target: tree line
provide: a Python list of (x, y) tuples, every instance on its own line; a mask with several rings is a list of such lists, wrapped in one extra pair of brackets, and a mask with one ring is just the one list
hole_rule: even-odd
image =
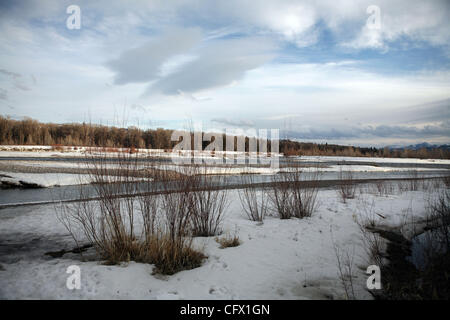
[[(16, 120), (0, 116), (0, 145), (39, 145), (62, 146), (85, 146), (115, 148), (171, 149), (179, 142), (170, 140), (173, 130), (160, 128), (144, 130), (136, 127), (130, 127), (124, 128), (83, 123), (72, 123), (64, 124), (44, 123), (28, 118), (21, 120)], [(427, 158), (444, 159), (450, 159), (450, 151), (439, 148), (423, 148), (418, 150), (406, 149), (398, 149), (346, 146), (331, 144), (322, 144), (293, 141), (288, 139), (281, 139), (279, 143), (279, 150), (286, 155), (295, 155), (348, 156), (381, 157)], [(248, 151), (249, 143), (249, 138), (245, 137), (246, 152)], [(226, 147), (226, 137), (224, 136), (223, 146)], [(209, 144), (206, 140), (203, 144), (203, 148)], [(268, 150), (270, 151), (270, 141), (268, 141)], [(193, 133), (191, 137), (193, 142)]]

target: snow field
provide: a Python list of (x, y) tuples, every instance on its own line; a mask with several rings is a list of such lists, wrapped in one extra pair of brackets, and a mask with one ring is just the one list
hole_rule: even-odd
[[(195, 247), (203, 250), (208, 257), (200, 268), (183, 271), (171, 276), (152, 275), (153, 265), (131, 262), (116, 266), (106, 266), (97, 261), (81, 261), (79, 255), (67, 254), (61, 258), (51, 258), (42, 254), (50, 248), (37, 244), (33, 254), (13, 255), (7, 259), (0, 255), (0, 262), (4, 269), (0, 274), (0, 298), (15, 299), (20, 298), (45, 299), (344, 299), (345, 295), (338, 277), (338, 271), (331, 233), (337, 246), (343, 250), (354, 252), (355, 266), (354, 282), (357, 299), (371, 299), (370, 295), (365, 289), (367, 276), (365, 272), (369, 262), (362, 244), (362, 235), (354, 219), (373, 211), (385, 217), (375, 216), (377, 224), (390, 228), (401, 225), (406, 219), (412, 221), (424, 216), (430, 194), (425, 191), (413, 191), (381, 197), (370, 193), (359, 193), (356, 198), (342, 203), (335, 189), (319, 190), (318, 196), (319, 206), (311, 218), (282, 220), (275, 217), (267, 217), (262, 225), (246, 219), (236, 190), (229, 191), (230, 203), (223, 222), (224, 233), (237, 233), (241, 241), (241, 246), (221, 249), (213, 237), (195, 239)], [(0, 237), (32, 242), (36, 238), (56, 240), (52, 246), (53, 251), (74, 248), (74, 243), (57, 219), (53, 206), (40, 206), (4, 209), (0, 211)], [(78, 265), (81, 269), (81, 290), (66, 289), (66, 268), (71, 265)]]

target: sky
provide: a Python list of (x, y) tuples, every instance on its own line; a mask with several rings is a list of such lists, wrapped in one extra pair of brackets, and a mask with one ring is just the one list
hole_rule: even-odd
[[(6, 1), (0, 1), (0, 114), (17, 120), (27, 116), (47, 123), (90, 122), (107, 125), (181, 129), (193, 121), (207, 131), (239, 128), (243, 130), (262, 129), (280, 129), (281, 138), (364, 146), (406, 145), (424, 142), (435, 144), (450, 144), (450, 1), (382, 0), (335, 0), (331, 1), (263, 0), (78, 1), (72, 0)], [(74, 5), (80, 9), (79, 19), (74, 19), (76, 11), (68, 10)]]

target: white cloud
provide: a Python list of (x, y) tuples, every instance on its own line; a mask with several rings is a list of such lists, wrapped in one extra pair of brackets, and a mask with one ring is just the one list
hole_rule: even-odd
[[(198, 12), (204, 21), (211, 21), (204, 15), (208, 14), (212, 17), (218, 17), (225, 23), (233, 22), (243, 32), (258, 32), (279, 34), (280, 38), (293, 43), (301, 47), (316, 44), (320, 39), (321, 24), (325, 26), (336, 38), (338, 44), (358, 49), (367, 48), (386, 50), (390, 42), (406, 37), (414, 41), (419, 40), (433, 45), (446, 46), (450, 39), (450, 29), (448, 23), (448, 18), (450, 14), (450, 6), (447, 0), (422, 1), (418, 0), (379, 0), (375, 2), (371, 0), (336, 0), (332, 1), (322, 0), (317, 1), (301, 0), (254, 1), (249, 0), (228, 0), (211, 2), (205, 1), (195, 1)], [(371, 4), (379, 7), (381, 11), (381, 29), (377, 32), (367, 29), (366, 22), (370, 15), (366, 10)]]

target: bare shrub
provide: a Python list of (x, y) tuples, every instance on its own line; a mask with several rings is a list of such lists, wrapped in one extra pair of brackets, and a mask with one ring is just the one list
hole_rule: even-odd
[(423, 179), (421, 180), (420, 181), (420, 189), (423, 191), (427, 192), (434, 187), (432, 182), (431, 180)]
[(181, 191), (164, 192), (161, 196), (161, 209), (163, 217), (164, 232), (168, 238), (175, 242), (176, 241), (185, 236), (189, 235), (190, 231), (191, 208), (190, 209), (192, 195), (188, 189), (181, 189)]
[(426, 224), (428, 230), (433, 230), (433, 232), (427, 233), (428, 237), (426, 240), (427, 249), (425, 250), (427, 257), (426, 257), (428, 261), (433, 261), (435, 257), (441, 255), (442, 253), (449, 252), (450, 246), (450, 192), (447, 190), (443, 190), (437, 194), (435, 198), (431, 200), (428, 206), (428, 211)]
[[(222, 232), (221, 225), (224, 213), (228, 203), (227, 197), (228, 193), (227, 190), (220, 190), (216, 188), (209, 176), (206, 175), (206, 168), (197, 167), (193, 180), (198, 188), (192, 192), (190, 207), (191, 211), (191, 223), (192, 231), (194, 236), (212, 236), (220, 234)], [(215, 182), (216, 184), (220, 184), (222, 179), (218, 178)]]
[(443, 181), (446, 187), (449, 188), (450, 186), (450, 176), (446, 176), (442, 178)]
[(287, 181), (286, 173), (279, 173), (272, 176), (272, 187), (268, 193), (268, 197), (270, 201), (272, 209), (279, 217), (281, 219), (290, 219), (293, 214), (291, 206), (292, 202), (291, 197), (291, 189)]
[(418, 191), (419, 187), (419, 175), (417, 170), (413, 170), (409, 172), (409, 191)]
[(384, 262), (384, 249), (385, 245), (383, 240), (380, 235), (376, 233), (371, 230), (369, 230), (361, 224), (359, 224), (360, 230), (363, 237), (363, 246), (369, 258), (368, 263), (377, 265), (382, 266)]
[(386, 182), (388, 183), (385, 183), (384, 196), (394, 195), (396, 192), (394, 185), (390, 182)]
[(407, 187), (404, 181), (398, 181), (397, 184), (397, 189), (399, 193), (400, 194), (401, 194), (407, 191), (408, 188)]
[(445, 178), (433, 178), (430, 182), (430, 187), (429, 189), (434, 190), (441, 189), (439, 188), (447, 187), (445, 183)]
[(135, 197), (120, 197), (124, 194), (131, 195), (136, 192), (135, 174), (137, 167), (137, 162), (135, 158), (128, 155), (118, 154), (113, 164), (103, 155), (88, 155), (86, 163), (92, 185), (99, 200), (95, 202), (89, 200), (92, 195), (88, 194), (84, 186), (80, 185), (79, 201), (74, 206), (66, 206), (58, 217), (75, 239), (75, 229), (82, 232), (87, 239), (93, 243), (100, 256), (109, 263), (117, 263), (124, 260), (137, 258), (136, 234), (134, 229), (135, 211)]
[(381, 196), (385, 195), (385, 185), (384, 181), (377, 181), (375, 184), (378, 194)]
[(370, 187), (371, 193), (375, 194), (379, 196), (387, 196), (392, 195), (396, 193), (396, 190), (393, 184), (389, 182), (381, 180), (378, 180), (371, 184), (370, 183)]
[(359, 216), (360, 220), (364, 226), (364, 227), (371, 228), (375, 228), (376, 225), (377, 215), (375, 211), (375, 202), (373, 199), (369, 204), (369, 201), (362, 199), (359, 203), (360, 205), (358, 206), (361, 211)]
[(139, 193), (137, 196), (137, 200), (141, 215), (142, 219), (142, 227), (141, 238), (148, 244), (150, 243), (158, 229), (158, 220), (159, 202), (160, 198), (156, 195), (155, 196), (156, 189), (154, 181), (149, 178), (142, 182), (141, 183), (143, 192)]
[(154, 263), (156, 268), (154, 272), (170, 275), (182, 270), (191, 269), (200, 266), (205, 256), (202, 252), (194, 249), (193, 244), (191, 225), (193, 198), (194, 196), (193, 191), (197, 186), (196, 181), (191, 168), (186, 167), (181, 170), (181, 174), (175, 179), (170, 171), (164, 170), (159, 173), (159, 179), (165, 183), (161, 184), (161, 193), (159, 196), (159, 201), (160, 215), (158, 215), (158, 223), (156, 229), (146, 242), (146, 250), (142, 260), (150, 263)]
[(351, 254), (347, 249), (343, 249), (339, 247), (334, 239), (333, 234), (331, 228), (331, 235), (333, 247), (335, 253), (339, 279), (344, 290), (347, 300), (355, 300), (356, 298), (353, 279), (354, 277), (354, 262), (355, 250), (354, 246)]
[(288, 219), (292, 217), (302, 218), (306, 217), (310, 217), (317, 207), (317, 195), (318, 191), (317, 182), (319, 178), (319, 173), (317, 170), (313, 171), (303, 172), (298, 166), (288, 167), (289, 171), (277, 174), (273, 176), (271, 186), (268, 192), (268, 198), (271, 204), (272, 210), (277, 213), (281, 219)]
[[(194, 249), (190, 232), (192, 196), (192, 178), (187, 175), (179, 175), (176, 180), (170, 172), (164, 171), (158, 173), (158, 180), (165, 182), (160, 184), (163, 190), (158, 190), (154, 182), (155, 176), (150, 177), (146, 175), (149, 171), (143, 171), (136, 157), (129, 153), (119, 153), (112, 165), (106, 157), (97, 156), (88, 159), (87, 163), (98, 199), (97, 201), (90, 201), (85, 189), (81, 186), (78, 202), (72, 206), (67, 206), (59, 213), (59, 219), (76, 240), (81, 232), (91, 241), (102, 259), (111, 264), (116, 264), (122, 261), (133, 261), (155, 264), (156, 268), (155, 272), (166, 274), (172, 274), (181, 270), (193, 268), (199, 266), (205, 257), (202, 253)], [(137, 176), (144, 181), (136, 181)], [(156, 195), (156, 190), (162, 194)]]
[(239, 190), (239, 196), (241, 205), (248, 218), (253, 221), (263, 222), (268, 210), (268, 199), (264, 195), (263, 189), (256, 187), (254, 183), (253, 175), (249, 174), (250, 175), (243, 175), (243, 179), (245, 186), (244, 188)]
[[(318, 191), (317, 182), (319, 178), (319, 171), (311, 171), (308, 173), (303, 173), (303, 176), (301, 171), (295, 170), (292, 174), (288, 175), (290, 184), (292, 188), (292, 198), (290, 202), (293, 214), (293, 216), (299, 218), (310, 217), (317, 207), (317, 197)], [(303, 182), (309, 181), (311, 185), (307, 187), (303, 186)], [(304, 175), (304, 179), (302, 179)]]
[(360, 214), (356, 216), (355, 220), (360, 230), (362, 236), (363, 246), (369, 258), (368, 263), (377, 265), (382, 266), (384, 254), (383, 253), (384, 247), (384, 243), (382, 239), (379, 234), (375, 232), (377, 223), (376, 224), (377, 216), (385, 219), (385, 217), (375, 212), (375, 203), (373, 200), (371, 204), (369, 204), (365, 201), (361, 201), (362, 206)]
[(397, 182), (397, 188), (400, 193), (411, 191), (432, 191), (441, 188), (443, 182), (445, 184), (447, 183), (445, 181), (446, 177), (441, 178), (437, 178), (427, 179), (422, 177), (417, 170), (409, 171), (408, 176), (405, 180)]
[[(383, 285), (383, 298), (392, 299), (448, 300), (450, 296), (450, 279), (448, 275), (450, 264), (449, 237), (450, 239), (450, 194), (448, 190), (439, 190), (429, 199), (427, 216), (425, 228), (420, 227), (418, 231), (423, 233), (414, 232), (415, 236), (412, 239), (412, 243), (406, 242), (395, 246), (395, 251), (391, 248), (389, 258), (392, 262), (381, 269), (385, 285)], [(406, 250), (401, 248), (406, 246)]]
[(341, 166), (339, 173), (339, 178), (340, 182), (338, 192), (343, 202), (346, 203), (347, 198), (348, 199), (353, 199), (355, 198), (356, 188), (355, 184), (353, 180), (353, 175), (352, 171), (343, 171)]

